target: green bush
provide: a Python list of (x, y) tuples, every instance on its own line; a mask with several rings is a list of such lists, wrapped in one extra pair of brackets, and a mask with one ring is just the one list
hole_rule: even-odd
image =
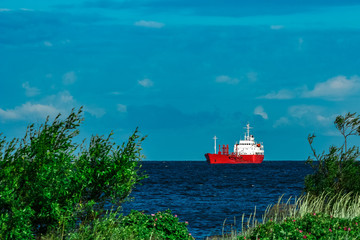
[(344, 138), (344, 143), (341, 147), (331, 146), (328, 153), (317, 154), (312, 144), (315, 137), (315, 135), (310, 135), (308, 138), (309, 143), (316, 161), (309, 157), (307, 163), (314, 169), (314, 173), (305, 177), (305, 192), (316, 195), (320, 195), (324, 192), (329, 194), (334, 195), (340, 192), (345, 193), (353, 192), (354, 193), (360, 193), (360, 167), (358, 157), (360, 156), (359, 147), (355, 146), (348, 149), (348, 137), (354, 135), (360, 135), (360, 116), (358, 116), (354, 113), (349, 113), (344, 116), (338, 116), (334, 122), (336, 127)]
[[(99, 240), (116, 239), (134, 239), (133, 234), (126, 231), (120, 224), (121, 220), (121, 214), (119, 217), (117, 211), (113, 212), (109, 211), (103, 217), (94, 219), (93, 221), (81, 224), (78, 229), (73, 230), (67, 234), (66, 239), (71, 240), (86, 240), (86, 239), (90, 240), (95, 239)], [(47, 239), (57, 240), (59, 235), (55, 233), (55, 237), (46, 236), (46, 240)]]
[[(138, 211), (132, 211), (129, 215), (125, 216), (119, 215), (118, 211), (108, 212), (103, 216), (85, 224), (81, 224), (78, 229), (72, 231), (66, 234), (66, 239), (71, 240), (90, 240), (94, 239), (101, 240), (115, 239), (124, 240), (130, 240), (134, 239), (139, 240), (147, 240), (151, 239), (156, 240), (190, 240), (194, 239), (188, 231), (187, 227), (187, 222), (180, 222), (176, 215), (172, 215), (170, 210), (159, 212), (155, 214), (148, 215)], [(56, 240), (61, 239), (58, 233), (50, 233), (43, 238), (46, 240)]]
[(60, 229), (65, 231), (86, 220), (91, 221), (100, 215), (106, 201), (110, 199), (113, 203), (120, 204), (126, 200), (135, 184), (146, 176), (138, 171), (141, 166), (139, 162), (142, 158), (140, 145), (144, 138), (140, 138), (137, 128), (127, 143), (120, 146), (115, 145), (111, 140), (112, 133), (106, 138), (98, 136), (91, 137), (89, 148), (74, 142), (74, 138), (79, 132), (78, 128), (82, 121), (82, 107), (77, 113), (73, 111), (66, 119), (61, 120), (59, 114), (50, 125), (49, 118), (36, 130), (33, 124), (29, 126), (23, 139), (17, 139), (7, 142), (5, 137), (0, 136), (0, 239), (27, 239)]
[(288, 218), (280, 223), (269, 221), (256, 227), (248, 237), (239, 237), (239, 239), (325, 239), (360, 239), (360, 218), (358, 217), (351, 220), (348, 219), (338, 218), (322, 213), (309, 213), (301, 218)]
[(124, 217), (122, 221), (122, 224), (127, 227), (129, 231), (134, 233), (137, 239), (150, 239), (151, 237), (154, 239), (167, 239), (171, 240), (182, 239), (193, 239), (187, 228), (188, 222), (180, 222), (176, 215), (172, 215), (171, 210), (166, 210), (168, 211), (154, 213), (156, 214), (147, 215), (142, 212), (136, 211), (132, 211), (129, 215)]

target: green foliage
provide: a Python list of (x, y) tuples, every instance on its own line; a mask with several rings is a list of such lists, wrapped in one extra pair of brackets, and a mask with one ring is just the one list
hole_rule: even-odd
[(322, 213), (309, 213), (301, 218), (288, 218), (279, 223), (271, 221), (269, 221), (256, 227), (247, 237), (242, 236), (238, 239), (309, 239), (360, 239), (360, 218), (358, 217), (351, 219), (338, 218)]
[(158, 212), (155, 214), (147, 215), (142, 212), (136, 211), (132, 211), (128, 216), (124, 217), (122, 223), (129, 231), (134, 233), (137, 239), (150, 239), (151, 237), (154, 239), (167, 239), (171, 240), (182, 239), (193, 239), (189, 233), (187, 227), (188, 222), (180, 222), (177, 216), (172, 215), (171, 211), (168, 210), (163, 212)]
[[(2, 213), (0, 216), (0, 239), (32, 239), (33, 237), (31, 226), (31, 219), (33, 212), (31, 208), (27, 206), (22, 209), (18, 209), (17, 207), (13, 207), (7, 212), (2, 211)], [(15, 206), (19, 206), (19, 203), (16, 203)]]
[(92, 219), (89, 215), (98, 213), (103, 209), (106, 202), (109, 201), (114, 204), (120, 204), (125, 201), (130, 194), (136, 183), (148, 176), (137, 173), (141, 165), (139, 161), (143, 157), (140, 152), (141, 150), (140, 143), (145, 139), (139, 137), (137, 128), (133, 135), (129, 137), (128, 142), (123, 144), (121, 147), (110, 141), (111, 134), (105, 139), (102, 137), (96, 136), (92, 137), (88, 149), (83, 147), (80, 155), (74, 164), (78, 173), (77, 175), (76, 182), (81, 190), (81, 206), (90, 205), (94, 211), (83, 211), (83, 219), (92, 220), (95, 216)]
[(305, 176), (305, 192), (316, 195), (319, 195), (325, 192), (333, 195), (340, 192), (347, 193), (351, 192), (360, 193), (360, 178), (358, 177), (360, 173), (360, 166), (357, 158), (360, 156), (359, 147), (355, 146), (348, 149), (347, 145), (348, 143), (348, 137), (354, 135), (360, 135), (360, 116), (353, 113), (349, 113), (344, 116), (339, 116), (335, 119), (334, 124), (344, 138), (344, 143), (341, 147), (331, 146), (328, 153), (317, 154), (312, 144), (315, 137), (315, 135), (309, 135), (308, 140), (316, 161), (309, 157), (308, 162), (314, 170), (314, 174)]
[(126, 200), (135, 184), (145, 177), (138, 171), (141, 166), (139, 162), (143, 156), (140, 153), (140, 145), (144, 138), (140, 138), (137, 129), (129, 139), (128, 143), (118, 147), (110, 139), (112, 133), (106, 138), (97, 136), (93, 136), (90, 141), (90, 146), (86, 148), (73, 142), (73, 138), (79, 134), (78, 128), (83, 120), (81, 116), (82, 112), (81, 107), (77, 113), (73, 111), (66, 119), (61, 120), (59, 114), (50, 125), (49, 118), (36, 130), (33, 124), (29, 126), (23, 139), (15, 139), (9, 142), (2, 136), (0, 140), (0, 239), (30, 239), (35, 235), (39, 236), (47, 232), (57, 229), (67, 230), (74, 227), (76, 223), (85, 219), (95, 219), (107, 199), (111, 199), (115, 203), (120, 204)]
[[(352, 222), (355, 218), (355, 227), (359, 226), (356, 223), (360, 224), (358, 221), (360, 214), (360, 195), (351, 193), (346, 194), (338, 193), (329, 198), (329, 194), (324, 193), (319, 196), (307, 194), (294, 199), (290, 197), (286, 202), (282, 201), (282, 197), (280, 197), (277, 204), (268, 206), (262, 217), (261, 223), (255, 219), (256, 211), (248, 217), (247, 222), (244, 222), (244, 216), (243, 214), (241, 233), (232, 233), (230, 238), (226, 237), (220, 238), (224, 240), (230, 240), (238, 239), (239, 236), (243, 236), (240, 239), (258, 234), (264, 237), (259, 239), (283, 239), (280, 234), (290, 237), (290, 231), (292, 236), (294, 235), (293, 231), (294, 229), (303, 231), (316, 224), (303, 221), (309, 217), (316, 219), (320, 218), (316, 221), (322, 222), (322, 217), (325, 217), (323, 222), (327, 222), (329, 215), (332, 222), (341, 219), (341, 222)], [(349, 237), (345, 234), (338, 238), (332, 235), (321, 239), (354, 239), (353, 237)], [(274, 229), (278, 230), (274, 236), (269, 234), (274, 232)], [(315, 230), (309, 230), (312, 234), (316, 232)], [(297, 225), (291, 224), (294, 219)], [(299, 227), (300, 222), (303, 225)], [(297, 238), (289, 238), (293, 240)]]
[[(87, 239), (89, 240), (96, 239), (100, 240), (113, 239), (132, 239), (132, 234), (127, 233), (120, 224), (121, 222), (121, 214), (119, 217), (116, 210), (115, 212), (107, 212), (103, 217), (95, 219), (87, 224), (81, 224), (77, 230), (67, 233), (67, 239), (72, 240), (76, 240), (80, 239), (83, 240)], [(55, 237), (54, 239), (59, 239)]]
[[(157, 240), (186, 240), (186, 239), (190, 240), (194, 239), (189, 233), (187, 229), (187, 223), (181, 222), (179, 220), (176, 216), (172, 215), (170, 210), (159, 212), (155, 214), (148, 215), (138, 211), (132, 211), (128, 216), (123, 216), (116, 211), (112, 212), (107, 212), (103, 217), (95, 219), (93, 221), (86, 224), (81, 224), (78, 229), (75, 230), (66, 234), (66, 239), (71, 240), (90, 240), (94, 239), (101, 240), (113, 239), (126, 240), (136, 239), (137, 240), (146, 240), (150, 239)], [(45, 239), (49, 239), (56, 240), (60, 239), (58, 233), (45, 235)]]

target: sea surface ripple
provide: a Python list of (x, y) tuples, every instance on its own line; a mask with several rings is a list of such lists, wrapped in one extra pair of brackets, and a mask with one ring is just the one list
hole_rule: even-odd
[(135, 200), (123, 204), (123, 213), (128, 214), (132, 209), (153, 213), (170, 209), (173, 214), (177, 214), (181, 221), (189, 221), (189, 232), (197, 239), (203, 239), (207, 236), (222, 234), (224, 220), (226, 219), (225, 231), (229, 230), (229, 224), (234, 225), (234, 219), (239, 230), (243, 213), (247, 216), (253, 213), (256, 205), (256, 214), (259, 218), (268, 205), (276, 203), (281, 195), (286, 200), (291, 196), (299, 196), (302, 192), (305, 176), (313, 171), (304, 161), (265, 161), (261, 164), (215, 165), (211, 165), (201, 161), (144, 161), (141, 168), (149, 177), (136, 186), (131, 195)]

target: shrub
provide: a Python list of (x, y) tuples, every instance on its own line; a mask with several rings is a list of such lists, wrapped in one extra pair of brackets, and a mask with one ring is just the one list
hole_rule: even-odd
[(132, 211), (129, 215), (124, 217), (122, 221), (122, 225), (135, 234), (136, 239), (150, 239), (151, 237), (154, 239), (167, 239), (171, 240), (182, 239), (193, 239), (187, 228), (188, 222), (180, 222), (176, 215), (172, 215), (171, 210), (166, 210), (168, 211), (158, 212), (154, 214), (148, 215), (138, 211)]
[[(170, 210), (164, 211), (149, 215), (142, 212), (136, 211), (133, 210), (129, 215), (125, 216), (120, 215), (116, 212), (107, 212), (104, 217), (93, 220), (91, 223), (80, 225), (79, 229), (76, 230), (67, 234), (67, 239), (71, 240), (86, 239), (96, 239), (100, 240), (104, 239), (121, 239), (132, 240), (130, 239), (143, 240), (153, 239), (160, 240), (177, 240), (179, 239), (184, 240), (189, 239), (187, 240), (193, 239), (187, 228), (187, 222), (180, 222), (178, 218), (172, 214)], [(51, 236), (45, 236), (49, 239), (59, 239), (59, 238)]]
[(249, 236), (238, 239), (358, 239), (360, 235), (360, 218), (358, 217), (351, 219), (338, 218), (322, 213), (308, 213), (301, 218), (288, 218), (279, 223), (270, 221), (255, 228)]
[[(121, 228), (120, 222), (121, 216), (118, 215), (117, 211), (113, 212), (109, 211), (103, 217), (95, 219), (92, 221), (85, 224), (81, 224), (78, 229), (73, 230), (67, 234), (67, 239), (71, 240), (75, 240), (79, 239), (83, 240), (87, 239), (91, 240), (92, 239), (99, 239), (97, 240), (105, 239), (103, 240), (110, 239), (132, 239), (133, 234), (126, 232), (122, 226)], [(47, 236), (49, 240), (50, 239), (60, 239), (56, 237), (49, 238), (51, 237)], [(57, 237), (60, 234), (56, 234)]]
[(188, 222), (180, 222), (177, 216), (172, 215), (171, 210), (166, 210), (168, 211), (158, 212), (154, 214), (148, 215), (138, 211), (133, 211), (127, 216), (123, 218), (122, 224), (128, 227), (132, 232), (136, 233), (137, 239), (150, 239), (151, 236), (156, 236), (155, 240), (156, 239), (167, 239), (171, 240), (182, 239), (193, 239), (187, 228)]
[[(293, 231), (293, 225), (291, 225), (289, 219), (294, 220), (299, 224), (298, 220), (306, 219), (305, 216), (328, 216), (335, 219), (342, 219), (347, 222), (355, 220), (355, 225), (360, 224), (357, 220), (360, 215), (360, 195), (351, 193), (346, 194), (338, 193), (330, 198), (328, 194), (324, 193), (319, 196), (307, 194), (294, 199), (291, 196), (285, 203), (280, 196), (277, 204), (268, 206), (261, 219), (262, 224), (255, 218), (256, 211), (248, 217), (245, 223), (244, 213), (243, 215), (240, 233), (231, 235), (244, 237), (254, 236), (254, 231), (260, 231), (264, 236), (264, 232), (261, 231), (270, 232), (274, 232), (277, 228), (279, 231), (272, 238), (268, 238), (270, 233), (264, 238), (259, 239), (284, 239), (279, 236), (279, 232), (283, 231), (283, 234)], [(220, 238), (223, 239), (238, 239), (236, 236), (231, 238)], [(303, 230), (308, 228), (301, 229), (297, 224), (296, 228)], [(323, 238), (326, 239), (339, 239), (337, 238)], [(287, 225), (281, 225), (286, 221)], [(289, 236), (289, 239), (296, 239)], [(307, 224), (311, 227), (312, 224)], [(264, 227), (265, 224), (268, 228)]]
[(62, 121), (59, 114), (50, 125), (49, 118), (36, 130), (33, 124), (28, 127), (23, 139), (17, 139), (7, 142), (5, 137), (0, 137), (0, 239), (29, 239), (35, 235), (39, 236), (47, 232), (60, 228), (65, 230), (73, 227), (85, 219), (93, 219), (100, 214), (100, 210), (104, 205), (107, 199), (119, 204), (126, 200), (135, 184), (146, 176), (138, 172), (141, 166), (139, 162), (142, 158), (140, 145), (144, 138), (140, 138), (137, 128), (126, 144), (120, 147), (115, 145), (111, 140), (112, 133), (106, 138), (98, 136), (91, 137), (89, 148), (75, 143), (72, 139), (79, 134), (78, 128), (83, 120), (82, 115), (82, 107), (77, 113), (73, 110), (69, 116)]
[(360, 166), (357, 158), (360, 156), (359, 147), (355, 146), (348, 149), (348, 137), (354, 135), (360, 135), (360, 116), (353, 113), (349, 113), (344, 116), (339, 116), (335, 119), (334, 124), (344, 138), (344, 143), (341, 147), (331, 146), (328, 153), (317, 154), (312, 144), (315, 137), (315, 135), (309, 135), (308, 140), (316, 161), (309, 157), (309, 159), (305, 162), (310, 165), (314, 169), (314, 173), (305, 177), (305, 192), (316, 195), (319, 195), (325, 192), (333, 195), (340, 192), (347, 193), (351, 192), (360, 193), (360, 180), (359, 176), (360, 172)]

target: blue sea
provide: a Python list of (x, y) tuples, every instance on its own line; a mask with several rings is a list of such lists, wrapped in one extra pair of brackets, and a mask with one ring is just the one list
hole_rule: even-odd
[(144, 161), (141, 168), (149, 177), (134, 189), (131, 195), (135, 199), (123, 205), (123, 214), (128, 214), (131, 209), (143, 211), (150, 214), (169, 209), (183, 221), (189, 221), (188, 230), (197, 239), (202, 239), (212, 235), (221, 235), (225, 218), (227, 224), (234, 224), (234, 217), (236, 220), (236, 225), (239, 230), (243, 213), (247, 216), (254, 212), (256, 205), (256, 215), (260, 217), (268, 205), (277, 203), (280, 196), (287, 200), (291, 196), (298, 196), (302, 193), (305, 175), (312, 173), (312, 169), (302, 161), (265, 161), (261, 164), (217, 165), (210, 165), (203, 161)]

